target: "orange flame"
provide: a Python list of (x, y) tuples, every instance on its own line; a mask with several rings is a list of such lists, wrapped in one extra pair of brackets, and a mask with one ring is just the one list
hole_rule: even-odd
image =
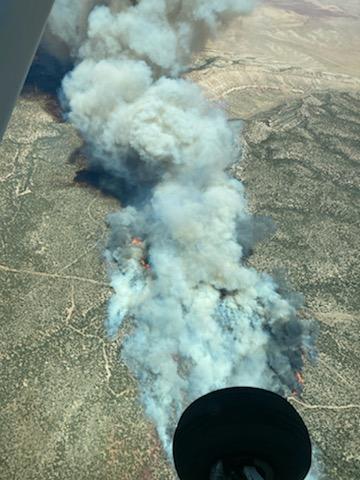
[(131, 240), (131, 244), (136, 246), (141, 245), (142, 245), (143, 242), (141, 238), (137, 237), (135, 237)]
[(304, 385), (304, 378), (300, 371), (299, 371), (295, 373), (295, 377), (297, 381), (300, 385)]
[(300, 387), (297, 389), (293, 389), (289, 398), (296, 397), (297, 397), (300, 395), (301, 389), (302, 388), (299, 388), (304, 386), (304, 378), (301, 372), (300, 371), (296, 371), (294, 375), (297, 382)]

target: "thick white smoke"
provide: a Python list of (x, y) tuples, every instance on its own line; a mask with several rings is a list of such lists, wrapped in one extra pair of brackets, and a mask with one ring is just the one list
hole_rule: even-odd
[(195, 398), (214, 389), (238, 385), (260, 386), (282, 392), (298, 387), (293, 373), (302, 368), (302, 353), (306, 352), (310, 339), (308, 328), (296, 315), (295, 307), (279, 293), (277, 284), (268, 276), (246, 266), (244, 260), (245, 248), (252, 219), (248, 213), (242, 184), (228, 176), (226, 170), (239, 156), (238, 148), (224, 114), (209, 103), (196, 85), (175, 76), (185, 68), (192, 52), (232, 16), (248, 12), (253, 2), (249, 0), (197, 0), (81, 1), (73, 12), (73, 1), (58, 0), (50, 23), (53, 33), (67, 45), (77, 65), (63, 81), (63, 92), (70, 120), (82, 134), (89, 147), (91, 165), (108, 173), (114, 179), (123, 179), (143, 190), (133, 204), (110, 216), (111, 235), (106, 253), (110, 268), (114, 294), (109, 305), (107, 324), (109, 335), (115, 336), (125, 318), (131, 320), (133, 327), (122, 348), (122, 357), (138, 378), (143, 402), (147, 413), (155, 423), (165, 448), (169, 452), (173, 430), (182, 410)]

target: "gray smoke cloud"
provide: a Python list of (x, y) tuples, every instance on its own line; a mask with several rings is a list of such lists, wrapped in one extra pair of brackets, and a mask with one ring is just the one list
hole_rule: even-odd
[(70, 56), (76, 58), (78, 54), (79, 49), (86, 38), (87, 34), (87, 27), (89, 14), (95, 5), (100, 2), (96, 0), (82, 0), (78, 1), (68, 0), (56, 0), (53, 7), (48, 23), (44, 38), (47, 49), (56, 56), (64, 59)]
[(148, 415), (154, 421), (166, 451), (170, 453), (172, 433), (182, 411), (195, 398), (214, 389), (239, 385), (259, 386), (283, 393), (299, 388), (294, 372), (302, 370), (302, 355), (310, 350), (312, 343), (309, 325), (298, 318), (295, 306), (280, 293), (277, 283), (268, 275), (256, 271), (246, 265), (253, 222), (247, 208), (243, 185), (226, 173), (230, 165), (239, 158), (239, 148), (223, 112), (211, 104), (196, 85), (177, 76), (186, 68), (192, 53), (232, 17), (249, 12), (254, 3), (249, 0), (170, 0), (110, 1), (106, 2), (57, 0), (50, 23), (52, 36), (64, 44), (77, 65), (63, 80), (63, 96), (69, 119), (82, 134), (91, 152), (89, 162), (116, 179), (122, 179), (147, 191), (139, 201), (109, 216), (110, 236), (105, 256), (107, 260), (114, 292), (108, 308), (107, 329), (110, 336), (115, 336), (125, 320), (131, 321), (132, 331), (123, 344), (122, 357), (138, 379), (142, 402)]

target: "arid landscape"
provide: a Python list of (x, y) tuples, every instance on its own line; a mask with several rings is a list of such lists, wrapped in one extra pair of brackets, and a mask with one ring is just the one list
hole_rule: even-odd
[[(186, 75), (201, 86), (220, 108), (226, 110), (236, 132), (242, 119), (243, 160), (232, 167), (232, 174), (245, 183), (251, 212), (271, 218), (277, 230), (255, 248), (248, 261), (258, 269), (280, 276), (296, 291), (304, 294), (303, 316), (315, 319), (319, 329), (317, 362), (306, 364), (304, 394), (290, 398), (309, 426), (321, 471), (319, 480), (358, 480), (360, 472), (360, 402), (358, 398), (360, 359), (359, 249), (360, 147), (360, 3), (356, 0), (287, 0), (268, 0), (259, 5), (252, 15), (235, 21), (196, 56)], [(0, 235), (0, 318), (1, 326), (0, 353), (0, 479), (53, 480), (111, 479), (132, 480), (176, 479), (171, 466), (167, 464), (153, 426), (145, 417), (137, 399), (137, 383), (118, 357), (123, 334), (114, 342), (107, 341), (103, 324), (111, 291), (101, 255), (107, 238), (106, 214), (118, 208), (118, 201), (83, 182), (74, 181), (85, 160), (79, 150), (83, 142), (72, 126), (62, 121), (54, 94), (43, 91), (39, 77), (19, 100), (9, 128), (0, 148), (0, 208), (2, 224)]]
[(218, 39), (209, 43), (204, 51), (199, 54), (190, 77), (207, 90), (210, 97), (222, 102), (231, 117), (249, 118), (256, 112), (265, 110), (283, 102), (314, 91), (330, 89), (359, 91), (360, 66), (358, 61), (359, 51), (359, 24), (360, 6), (356, 1), (334, 2), (330, 5), (326, 2), (268, 0), (260, 4), (250, 17), (235, 20)]

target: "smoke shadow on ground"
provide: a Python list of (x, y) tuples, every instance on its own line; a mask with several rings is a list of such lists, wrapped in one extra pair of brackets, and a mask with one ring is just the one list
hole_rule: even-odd
[(100, 191), (105, 196), (118, 200), (121, 206), (125, 207), (130, 205), (136, 207), (141, 207), (148, 201), (151, 195), (152, 188), (156, 185), (157, 181), (153, 179), (147, 181), (141, 180), (141, 182), (132, 181), (127, 178), (117, 175), (111, 174), (99, 165), (90, 165), (84, 148), (80, 148), (75, 150), (69, 160), (70, 163), (75, 164), (79, 167), (74, 178), (74, 182), (80, 185), (90, 187)]
[(59, 99), (58, 98), (62, 80), (67, 72), (73, 68), (73, 64), (68, 61), (61, 61), (52, 55), (42, 46), (40, 46), (36, 53), (32, 64), (27, 75), (22, 92), (23, 96), (39, 94), (44, 94), (48, 96), (47, 109), (58, 121), (64, 121), (64, 118)]
[(25, 81), (24, 90), (36, 89), (41, 92), (50, 94), (57, 95), (60, 88), (62, 80), (67, 72), (73, 67), (72, 63), (68, 61), (61, 61), (46, 51), (44, 47), (40, 46), (37, 51)]
[(142, 184), (141, 186), (130, 184), (123, 178), (116, 178), (110, 175), (106, 172), (100, 169), (85, 168), (77, 171), (74, 181), (79, 184), (87, 185), (101, 191), (106, 196), (117, 199), (123, 207), (130, 205), (134, 206), (144, 204), (149, 197), (151, 188), (151, 183), (147, 186)]

